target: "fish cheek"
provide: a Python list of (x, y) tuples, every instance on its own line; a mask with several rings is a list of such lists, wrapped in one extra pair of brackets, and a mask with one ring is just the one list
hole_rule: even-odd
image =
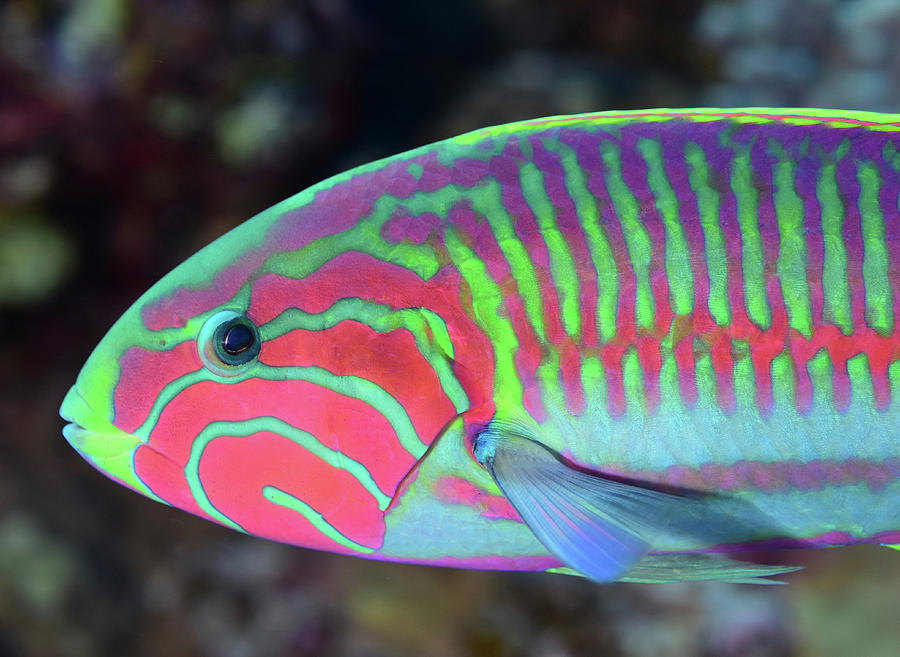
[(335, 439), (340, 434), (350, 443), (361, 444), (341, 430), (340, 419), (357, 420), (364, 409), (361, 401), (344, 397), (310, 381), (283, 381), (255, 378), (227, 384), (210, 380), (186, 387), (164, 408), (147, 444), (139, 450), (135, 460), (140, 475), (157, 495), (171, 504), (235, 529), (300, 546), (343, 552), (365, 553), (379, 546), (383, 532), (382, 511), (388, 500), (387, 491), (400, 475), (362, 464), (365, 456)]

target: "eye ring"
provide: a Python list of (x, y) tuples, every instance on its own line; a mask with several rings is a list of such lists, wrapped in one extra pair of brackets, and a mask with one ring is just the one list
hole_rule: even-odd
[(223, 376), (234, 376), (244, 371), (255, 362), (259, 354), (261, 343), (258, 329), (252, 321), (244, 315), (231, 311), (221, 311), (206, 320), (198, 336), (198, 352), (206, 368), (216, 374)]

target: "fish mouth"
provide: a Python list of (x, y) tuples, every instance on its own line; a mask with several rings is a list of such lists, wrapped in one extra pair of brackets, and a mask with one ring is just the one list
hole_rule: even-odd
[(103, 471), (108, 472), (105, 462), (129, 454), (144, 441), (139, 438), (116, 427), (107, 419), (91, 407), (76, 386), (72, 386), (65, 397), (59, 411), (61, 417), (69, 423), (63, 427), (62, 433), (71, 446), (84, 458)]

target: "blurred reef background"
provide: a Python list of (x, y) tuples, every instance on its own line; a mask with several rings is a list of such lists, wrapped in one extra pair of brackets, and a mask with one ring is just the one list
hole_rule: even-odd
[(144, 499), (94, 473), (63, 440), (57, 408), (91, 348), (123, 310), (158, 278), (218, 235), (279, 200), (353, 165), (486, 125), (546, 115), (608, 109), (693, 106), (811, 106), (900, 111), (900, 3), (896, 0), (743, 0), (732, 2), (645, 0), (459, 0), (452, 2), (333, 0), (161, 0), (149, 3), (120, 0), (7, 0), (0, 4), (0, 476), (0, 657), (119, 655), (417, 657), (713, 656), (718, 657), (894, 657), (900, 653), (900, 554), (874, 547), (792, 553), (786, 559), (809, 566), (784, 588), (717, 585), (603, 586), (561, 576), (459, 571), (368, 562), (282, 546), (235, 533)]

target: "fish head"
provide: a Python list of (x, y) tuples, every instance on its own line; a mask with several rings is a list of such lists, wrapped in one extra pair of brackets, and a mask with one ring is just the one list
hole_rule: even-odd
[(419, 300), (445, 293), (437, 287), (423, 291), (423, 276), (363, 252), (373, 237), (364, 234), (359, 248), (346, 247), (360, 213), (355, 196), (330, 188), (325, 194), (309, 190), (248, 221), (188, 259), (146, 292), (113, 326), (91, 354), (61, 406), (67, 440), (90, 464), (111, 478), (147, 496), (241, 531), (305, 547), (364, 555), (373, 553), (383, 543), (385, 513), (403, 481), (446, 425), (465, 408), (465, 397), (451, 370), (452, 350), (444, 321)]

